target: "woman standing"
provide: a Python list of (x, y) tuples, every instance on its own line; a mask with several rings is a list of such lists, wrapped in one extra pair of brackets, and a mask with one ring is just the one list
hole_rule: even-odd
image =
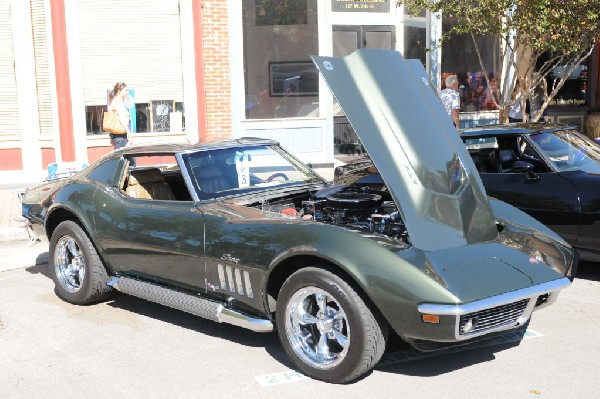
[(111, 141), (115, 150), (122, 147), (126, 146), (131, 132), (130, 121), (130, 116), (129, 109), (125, 101), (125, 99), (129, 96), (129, 92), (127, 86), (124, 82), (117, 82), (114, 86), (113, 90), (109, 93), (109, 99), (108, 112), (117, 112), (121, 123), (126, 130), (126, 132), (122, 134), (117, 134), (111, 133), (110, 135)]

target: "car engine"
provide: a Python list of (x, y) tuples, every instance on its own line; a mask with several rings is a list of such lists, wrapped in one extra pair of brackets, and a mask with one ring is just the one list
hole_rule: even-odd
[(363, 188), (358, 188), (350, 186), (332, 186), (311, 194), (307, 197), (298, 197), (261, 204), (262, 210), (281, 214), (288, 217), (346, 226), (350, 228), (381, 234), (407, 242), (409, 237), (399, 212), (388, 192), (371, 190), (367, 187)]

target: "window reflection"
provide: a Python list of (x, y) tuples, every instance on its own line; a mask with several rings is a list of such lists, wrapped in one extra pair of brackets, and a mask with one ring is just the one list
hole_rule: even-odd
[(544, 155), (552, 162), (558, 171), (582, 170), (589, 173), (600, 174), (600, 151), (597, 145), (586, 137), (572, 130), (563, 130), (565, 131), (546, 132), (529, 136), (530, 138)]
[[(448, 75), (457, 75), (459, 82), (459, 88), (461, 99), (461, 112), (471, 112), (491, 110), (497, 109), (494, 103), (499, 101), (500, 94), (497, 82), (500, 58), (499, 47), (499, 41), (496, 37), (487, 35), (476, 36), (476, 42), (483, 60), (483, 65), (488, 74), (489, 84), (480, 64), (476, 49), (471, 36), (466, 34), (457, 35), (453, 34), (449, 39), (444, 41), (442, 48), (442, 85), (441, 89), (445, 89), (444, 80)], [(442, 30), (445, 35), (451, 30), (455, 23), (455, 19), (444, 17), (442, 21)]]
[(461, 112), (470, 112), (490, 110), (498, 109), (494, 102), (498, 103), (500, 98), (500, 94), (497, 82), (497, 78), (495, 72), (488, 72), (489, 85), (488, 85), (484, 72), (478, 71), (475, 72), (459, 72), (461, 73), (446, 72), (442, 73), (442, 89), (445, 89), (445, 81), (446, 77), (456, 74), (459, 81), (459, 90), (461, 101)]
[(251, 119), (289, 118), (296, 117), (318, 117), (318, 73), (309, 56), (318, 54), (317, 0), (286, 1), (264, 0), (243, 0), (245, 92), (245, 102), (246, 118)]
[[(584, 63), (576, 67), (572, 74), (566, 79), (563, 86), (552, 100), (551, 105), (566, 106), (586, 106), (588, 83), (588, 59)], [(567, 71), (568, 67), (564, 65), (558, 65), (551, 70), (546, 79), (549, 91), (553, 90), (555, 86), (564, 76)]]
[(426, 65), (426, 56), (428, 48), (426, 29), (427, 24), (426, 11), (421, 11), (418, 15), (414, 16), (408, 12), (408, 7), (404, 6), (404, 52), (403, 56), (408, 59), (419, 59), (424, 66)]

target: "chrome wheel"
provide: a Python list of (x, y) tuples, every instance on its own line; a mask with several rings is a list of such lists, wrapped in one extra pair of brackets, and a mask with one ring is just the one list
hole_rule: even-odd
[(56, 276), (59, 283), (67, 292), (74, 293), (80, 290), (85, 277), (86, 268), (84, 255), (75, 239), (67, 235), (60, 237), (57, 243), (54, 255), (54, 264)]
[(307, 364), (318, 369), (330, 369), (335, 367), (345, 359), (350, 343), (350, 330), (346, 314), (339, 302), (328, 292), (315, 287), (305, 287), (294, 293), (287, 305), (285, 315), (285, 328), (288, 339), (294, 352)]

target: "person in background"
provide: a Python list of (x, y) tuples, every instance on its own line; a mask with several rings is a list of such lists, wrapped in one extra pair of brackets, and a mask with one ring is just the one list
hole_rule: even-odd
[(121, 123), (126, 128), (126, 133), (122, 134), (110, 134), (111, 141), (115, 150), (119, 148), (124, 147), (127, 145), (131, 131), (129, 107), (128, 109), (125, 99), (129, 96), (127, 85), (123, 82), (117, 82), (114, 86), (113, 90), (109, 93), (108, 99), (109, 103), (108, 108), (108, 112), (117, 112)]
[[(547, 83), (545, 78), (541, 78), (537, 75), (534, 75), (534, 79), (540, 79), (540, 80), (534, 89), (533, 92), (530, 103), (530, 116), (535, 116), (539, 111), (546, 100), (548, 96), (547, 91)], [(538, 120), (548, 121), (548, 113), (546, 108)]]
[(508, 114), (510, 123), (519, 122), (524, 122), (523, 98), (521, 84), (519, 78), (517, 78), (515, 86), (511, 96), (511, 101), (512, 105), (510, 106)]
[(459, 84), (458, 79), (456, 75), (450, 75), (445, 79), (445, 83), (446, 87), (440, 93), (440, 98), (445, 109), (447, 113), (450, 117), (453, 122), (455, 127), (458, 129), (460, 125), (459, 119), (460, 105), (460, 101)]

